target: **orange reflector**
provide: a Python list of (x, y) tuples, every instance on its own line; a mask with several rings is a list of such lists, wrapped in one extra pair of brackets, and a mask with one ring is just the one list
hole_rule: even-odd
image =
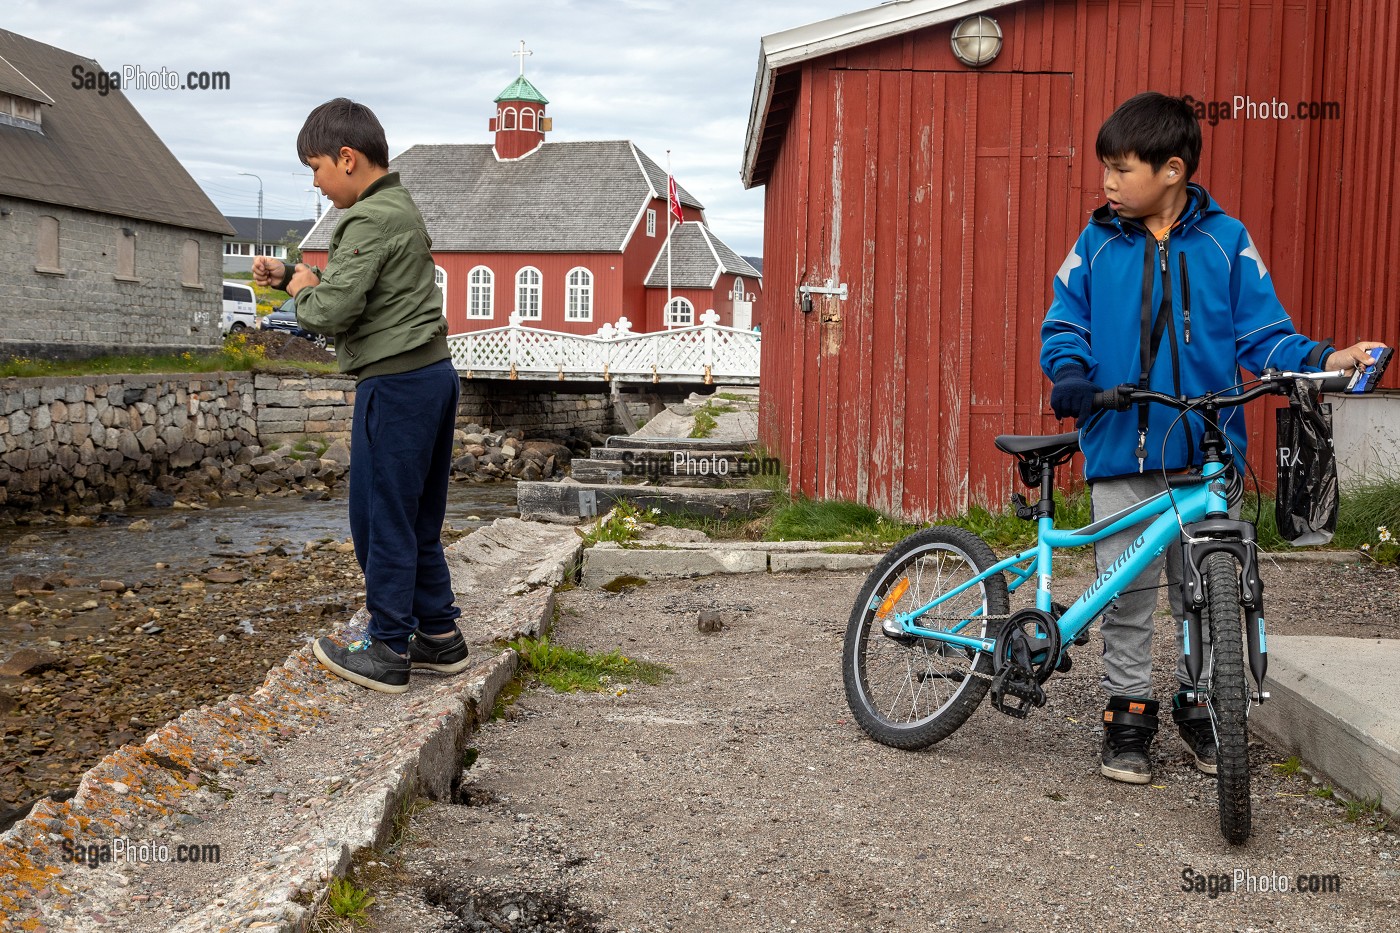
[(910, 584), (907, 575), (899, 581), (889, 592), (882, 602), (876, 613), (877, 618), (882, 620), (886, 618), (894, 606), (909, 588)]

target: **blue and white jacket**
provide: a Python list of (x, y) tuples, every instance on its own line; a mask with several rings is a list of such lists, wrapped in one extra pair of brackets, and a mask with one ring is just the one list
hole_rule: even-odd
[[(1042, 327), (1041, 367), (1050, 378), (1067, 364), (1082, 364), (1090, 380), (1103, 388), (1140, 382), (1143, 318), (1155, 326), (1157, 310), (1167, 302), (1172, 310), (1150, 371), (1149, 388), (1169, 394), (1193, 396), (1237, 386), (1240, 366), (1255, 374), (1267, 369), (1317, 370), (1332, 346), (1300, 336), (1276, 295), (1268, 271), (1245, 227), (1218, 207), (1200, 185), (1189, 184), (1187, 206), (1163, 245), (1136, 220), (1120, 218), (1105, 205), (1097, 209), (1054, 278), (1054, 299)], [(1136, 405), (1130, 411), (1101, 411), (1080, 427), (1087, 480), (1138, 474), (1139, 414)], [(1202, 418), (1190, 415), (1176, 422), (1178, 412), (1163, 405), (1149, 404), (1144, 470), (1178, 470), (1201, 463)], [(1237, 455), (1243, 457), (1246, 442), (1243, 410), (1234, 407), (1221, 412), (1221, 423)]]

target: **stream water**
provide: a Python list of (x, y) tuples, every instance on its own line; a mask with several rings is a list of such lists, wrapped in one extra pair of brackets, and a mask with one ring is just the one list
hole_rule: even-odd
[[(12, 576), (21, 573), (43, 576), (61, 570), (81, 580), (117, 579), (131, 585), (207, 564), (212, 556), (249, 553), (272, 542), (286, 542), (288, 553), (297, 554), (305, 542), (330, 537), (341, 541), (349, 536), (347, 501), (344, 496), (309, 502), (294, 498), (236, 499), (201, 509), (144, 509), (100, 516), (95, 526), (72, 526), (60, 521), (52, 525), (0, 527), (0, 608), (15, 600), (9, 593)], [(515, 485), (510, 483), (487, 485), (455, 484), (450, 486), (446, 524), (456, 530), (471, 530), (498, 518), (517, 515)], [(0, 660), (25, 637), (22, 633), (0, 624)], [(128, 526), (141, 519), (151, 527), (147, 533), (135, 532)], [(82, 619), (76, 619), (68, 625), (81, 627)], [(157, 570), (157, 562), (169, 567)]]

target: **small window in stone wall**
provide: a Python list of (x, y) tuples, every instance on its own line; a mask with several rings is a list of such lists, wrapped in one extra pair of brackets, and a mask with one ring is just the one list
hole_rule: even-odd
[(199, 268), (199, 243), (192, 239), (187, 239), (182, 246), (181, 257), (181, 284), (186, 287), (202, 287)]
[(134, 231), (129, 228), (122, 228), (117, 232), (116, 259), (116, 277), (120, 279), (136, 279), (135, 262), (135, 252), (136, 236)]
[(62, 274), (63, 270), (60, 264), (60, 223), (57, 218), (43, 214), (38, 219), (35, 262), (36, 271), (54, 274)]

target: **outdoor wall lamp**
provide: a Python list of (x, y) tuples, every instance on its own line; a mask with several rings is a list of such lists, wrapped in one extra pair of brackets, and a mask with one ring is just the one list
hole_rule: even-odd
[(982, 67), (992, 62), (999, 54), (1002, 48), (1003, 38), (999, 24), (992, 18), (983, 14), (965, 18), (956, 24), (951, 33), (952, 52), (958, 60), (969, 67)]

